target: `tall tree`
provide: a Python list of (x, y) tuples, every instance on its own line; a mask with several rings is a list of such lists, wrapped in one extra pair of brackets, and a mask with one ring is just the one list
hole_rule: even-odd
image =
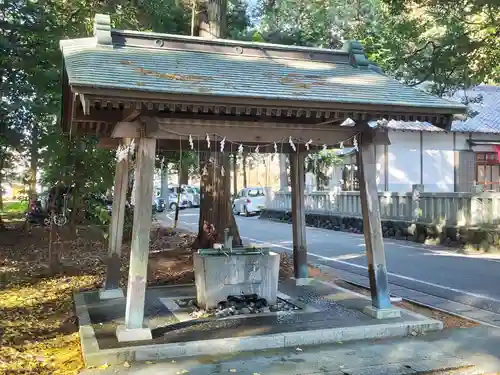
[(461, 3), (449, 0), (413, 0), (409, 1), (393, 0), (383, 0), (388, 6), (384, 8), (383, 19), (390, 22), (386, 27), (382, 25), (371, 33), (366, 33), (365, 41), (372, 58), (376, 61), (388, 72), (412, 85), (418, 85), (425, 82), (429, 83), (428, 88), (439, 96), (448, 92), (485, 82), (500, 83), (500, 3), (496, 0), (467, 0)]
[(252, 36), (256, 40), (292, 44), (337, 48), (347, 39), (360, 39), (366, 47), (369, 57), (383, 68), (385, 72), (411, 85), (425, 84), (425, 88), (436, 94), (441, 95), (484, 82), (500, 83), (500, 3), (496, 0), (468, 0), (461, 2), (449, 0), (357, 0), (353, 2), (348, 0), (260, 0), (257, 7), (258, 15), (261, 19), (258, 29)]
[[(201, 196), (199, 226), (199, 233), (193, 247), (203, 247), (212, 245), (214, 240), (223, 241), (225, 229), (229, 229), (229, 235), (233, 237), (233, 246), (242, 246), (238, 228), (232, 212), (230, 178), (230, 166), (229, 159), (231, 155), (227, 152), (202, 152), (200, 156), (205, 173), (201, 176), (200, 188)], [(199, 25), (198, 30), (199, 36), (207, 38), (220, 38), (226, 36), (227, 18), (227, 0), (207, 0), (201, 7), (199, 14)], [(213, 139), (217, 143), (222, 139)]]

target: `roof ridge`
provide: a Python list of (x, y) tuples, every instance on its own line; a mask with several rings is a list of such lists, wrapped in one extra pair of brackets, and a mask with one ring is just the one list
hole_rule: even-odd
[(206, 44), (233, 46), (244, 46), (258, 48), (267, 48), (279, 50), (297, 51), (304, 52), (314, 52), (330, 54), (349, 55), (349, 51), (341, 49), (329, 49), (325, 48), (288, 45), (250, 41), (246, 41), (226, 39), (211, 39), (195, 36), (162, 33), (150, 32), (144, 32), (132, 30), (111, 29), (111, 33), (115, 35), (124, 36), (136, 36), (148, 40), (154, 40), (161, 39), (179, 41), (200, 42)]
[(94, 35), (96, 46), (113, 47), (116, 41), (119, 45), (130, 46), (134, 39), (138, 42), (136, 47), (140, 48), (143, 41), (153, 41), (154, 46), (161, 47), (168, 43), (184, 42), (187, 44), (207, 45), (225, 47), (233, 47), (239, 53), (243, 53), (243, 47), (257, 50), (290, 53), (296, 52), (305, 54), (305, 59), (317, 60), (330, 59), (326, 56), (337, 56), (348, 57), (349, 62), (353, 67), (371, 69), (380, 73), (381, 69), (374, 66), (368, 59), (361, 43), (356, 40), (349, 40), (344, 43), (341, 49), (336, 49), (287, 45), (249, 41), (241, 41), (226, 39), (213, 39), (200, 37), (139, 31), (112, 29), (110, 16), (106, 14), (96, 14), (94, 22)]
[[(150, 50), (157, 50), (166, 52), (171, 51), (181, 51), (193, 53), (199, 53), (221, 55), (227, 56), (228, 53), (221, 51), (215, 50), (211, 50), (189, 49), (185, 46), (177, 48), (175, 47), (149, 47), (145, 48), (140, 45), (129, 44), (129, 45), (120, 46), (120, 48), (134, 50), (132, 49), (142, 50), (146, 53), (145, 51)], [(327, 61), (319, 59), (313, 59), (315, 58), (307, 59), (296, 57), (283, 55), (283, 56), (274, 57), (254, 55), (245, 55), (248, 57), (255, 59), (271, 59), (277, 61), (285, 60), (290, 61), (306, 61), (320, 63), (324, 63), (330, 65), (353, 65), (348, 61), (335, 60), (333, 61)], [(234, 56), (240, 56), (242, 55), (234, 54)], [(372, 70), (370, 64), (369, 68)]]

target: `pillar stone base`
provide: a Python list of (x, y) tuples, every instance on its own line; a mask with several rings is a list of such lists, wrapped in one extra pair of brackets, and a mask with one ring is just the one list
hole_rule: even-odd
[(379, 309), (371, 305), (370, 306), (366, 306), (363, 311), (364, 313), (373, 317), (377, 319), (383, 319), (400, 318), (401, 316), (401, 310), (397, 308), (392, 307), (390, 308)]
[(307, 278), (293, 278), (295, 281), (296, 286), (305, 286), (309, 285), (313, 282), (314, 278), (309, 278), (309, 277)]
[(99, 290), (99, 298), (102, 300), (124, 298), (124, 293), (122, 289), (120, 288), (111, 289), (107, 289), (103, 288), (104, 289)]
[(127, 329), (125, 325), (121, 325), (117, 327), (116, 334), (118, 342), (141, 341), (152, 340), (152, 334), (150, 328), (141, 328)]

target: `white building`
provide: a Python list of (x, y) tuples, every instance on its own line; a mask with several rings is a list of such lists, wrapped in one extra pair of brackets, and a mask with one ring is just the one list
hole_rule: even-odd
[[(462, 192), (471, 191), (473, 184), (484, 184), (484, 190), (500, 191), (500, 87), (481, 85), (469, 90), (465, 93), (457, 93), (453, 99), (463, 101), (466, 97), (470, 109), (476, 114), (464, 121), (454, 120), (451, 131), (445, 131), (428, 123), (418, 122), (391, 121), (382, 126), (388, 129), (391, 144), (387, 146), (380, 146), (376, 148), (379, 191), (410, 192), (413, 184), (423, 184), (425, 192)], [(355, 169), (355, 153), (345, 159), (351, 170)], [(333, 172), (331, 188), (338, 183), (339, 170)], [(344, 171), (344, 182), (346, 176)]]

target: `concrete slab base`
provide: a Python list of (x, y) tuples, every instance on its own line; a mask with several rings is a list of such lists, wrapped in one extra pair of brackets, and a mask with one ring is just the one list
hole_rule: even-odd
[(121, 325), (117, 327), (116, 334), (118, 342), (142, 341), (152, 340), (152, 334), (150, 328), (145, 328), (127, 329), (125, 325)]
[(294, 278), (296, 287), (297, 286), (306, 286), (311, 284), (314, 279), (312, 278)]
[(124, 298), (124, 294), (122, 289), (120, 288), (116, 288), (118, 289), (101, 289), (99, 292), (99, 298), (102, 300), (113, 299), (120, 298)]
[[(403, 309), (400, 318), (378, 320), (362, 312), (370, 300), (334, 286), (312, 282), (307, 288), (297, 287), (294, 280), (282, 282), (280, 295), (301, 303), (300, 313), (294, 312), (262, 316), (258, 315), (208, 319), (182, 318), (173, 304), (167, 304), (185, 296), (195, 296), (195, 286), (167, 286), (148, 288), (144, 321), (148, 328), (127, 330), (123, 325), (125, 308), (125, 300), (120, 307), (105, 301), (99, 303), (98, 292), (86, 292), (75, 295), (75, 305), (80, 327), (81, 346), (86, 366), (114, 365), (127, 361), (153, 361), (203, 355), (233, 354), (239, 352), (269, 349), (294, 348), (301, 346), (405, 336), (414, 332), (418, 334), (443, 329), (443, 323)], [(122, 324), (116, 329), (116, 324)]]
[(400, 318), (401, 316), (401, 310), (397, 308), (379, 309), (371, 305), (370, 306), (366, 306), (363, 311), (364, 313), (373, 317), (377, 319), (387, 319)]

